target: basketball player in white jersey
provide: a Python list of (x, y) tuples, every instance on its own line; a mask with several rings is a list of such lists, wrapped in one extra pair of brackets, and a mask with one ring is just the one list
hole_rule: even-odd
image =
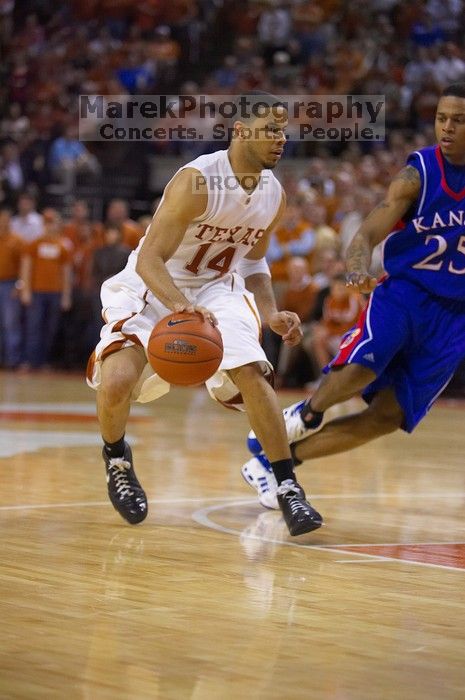
[[(134, 473), (131, 450), (124, 438), (131, 400), (150, 401), (167, 392), (170, 386), (152, 372), (147, 362), (146, 347), (153, 326), (170, 312), (196, 312), (218, 326), (223, 338), (224, 356), (218, 372), (206, 383), (210, 395), (220, 402), (246, 411), (253, 430), (260, 437), (278, 483), (278, 501), (291, 535), (297, 535), (321, 527), (322, 519), (306, 500), (304, 491), (296, 481), (282, 412), (271, 384), (272, 368), (260, 345), (260, 317), (290, 345), (298, 344), (302, 335), (299, 318), (294, 313), (277, 310), (265, 257), (270, 235), (285, 207), (285, 197), (281, 186), (272, 173), (284, 150), (287, 112), (274, 96), (255, 93), (246, 97), (256, 110), (236, 119), (230, 148), (197, 158), (181, 168), (167, 185), (163, 197), (145, 236), (130, 257), (125, 270), (103, 283), (101, 295), (105, 322), (100, 341), (89, 362), (87, 383), (97, 390), (97, 403), (110, 500), (121, 516), (131, 523), (141, 522), (147, 516), (147, 498)], [(257, 117), (258, 103), (262, 104), (262, 112)]]

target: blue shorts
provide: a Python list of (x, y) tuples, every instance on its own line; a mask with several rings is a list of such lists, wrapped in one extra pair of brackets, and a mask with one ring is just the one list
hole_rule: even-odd
[(377, 392), (391, 386), (404, 413), (403, 429), (411, 433), (447, 385), (465, 354), (465, 301), (453, 300), (434, 296), (425, 289), (405, 280), (388, 277), (377, 286), (371, 296), (367, 307), (360, 317), (357, 324), (342, 339), (338, 354), (323, 371), (327, 373), (333, 368), (352, 363), (360, 364), (373, 370), (377, 377), (361, 394), (368, 404)]

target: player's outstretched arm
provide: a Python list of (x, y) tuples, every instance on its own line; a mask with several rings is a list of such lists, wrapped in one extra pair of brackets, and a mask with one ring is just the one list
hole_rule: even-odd
[(168, 308), (174, 311), (194, 311), (216, 323), (214, 316), (205, 308), (192, 305), (175, 284), (165, 264), (174, 254), (182, 242), (188, 225), (203, 214), (206, 209), (208, 200), (207, 188), (200, 172), (192, 168), (184, 168), (172, 179), (165, 189), (163, 200), (154, 216), (138, 256), (136, 271), (155, 296)]
[(347, 284), (356, 288), (363, 293), (369, 293), (375, 288), (377, 281), (368, 272), (372, 254), (373, 248), (385, 238), (417, 199), (420, 191), (421, 180), (417, 169), (412, 166), (406, 166), (394, 177), (383, 200), (370, 212), (353, 238), (346, 253)]

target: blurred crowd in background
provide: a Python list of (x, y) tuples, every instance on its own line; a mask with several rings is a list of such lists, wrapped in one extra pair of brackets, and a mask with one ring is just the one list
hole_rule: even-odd
[[(386, 142), (292, 143), (276, 172), (287, 193), (288, 209), (273, 237), (268, 255), (279, 305), (299, 312), (306, 330), (301, 347), (291, 351), (280, 346), (279, 339), (265, 328), (264, 345), (277, 370), (279, 386), (312, 385), (366, 301), (344, 287), (342, 256), (365, 215), (378, 203), (388, 183), (411, 151), (434, 142), (433, 122), (438, 95), (446, 85), (465, 78), (465, 10), (463, 0), (324, 0), (317, 2), (302, 0), (71, 0), (0, 0), (0, 277), (1, 367), (26, 371), (43, 368), (82, 369), (97, 340), (101, 324), (99, 290), (102, 281), (124, 267), (130, 251), (136, 247), (155, 210), (163, 183), (173, 174), (172, 157), (186, 161), (199, 154), (198, 143), (107, 143), (78, 141), (78, 94), (230, 94), (259, 89), (277, 94), (382, 94), (386, 96)], [(465, 372), (462, 368), (451, 386), (453, 392), (463, 392)], [(372, 272), (382, 275), (381, 256), (376, 250)], [(151, 167), (166, 177), (151, 178)]]

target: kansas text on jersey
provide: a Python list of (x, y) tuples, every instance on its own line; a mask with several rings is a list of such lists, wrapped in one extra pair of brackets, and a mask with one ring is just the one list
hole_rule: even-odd
[(465, 166), (454, 166), (443, 157), (439, 146), (433, 146), (416, 151), (409, 156), (407, 163), (418, 170), (421, 182), (420, 194), (416, 203), (385, 240), (383, 248), (384, 267), (390, 276), (407, 279), (425, 288), (435, 295), (441, 297), (465, 300)]

